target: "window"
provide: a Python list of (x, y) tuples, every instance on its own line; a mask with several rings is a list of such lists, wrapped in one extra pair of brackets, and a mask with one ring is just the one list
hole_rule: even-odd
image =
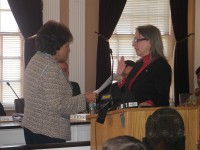
[(171, 34), (171, 16), (170, 11), (169, 0), (127, 0), (126, 4), (120, 19), (114, 31), (112, 36), (109, 41), (113, 52), (114, 66), (113, 70), (116, 72), (117, 66), (117, 61), (121, 56), (125, 56), (125, 60), (129, 59), (135, 61), (141, 58), (137, 56), (133, 47), (132, 46), (132, 42), (134, 35), (136, 26), (150, 24), (157, 26), (160, 29), (164, 46), (164, 53), (167, 59), (170, 60), (172, 55), (173, 44), (170, 43), (172, 37)]
[[(13, 109), (14, 107), (14, 99), (18, 97), (22, 97), (23, 93), (23, 76), (24, 72), (23, 45), (23, 39), (16, 22), (11, 11), (8, 3), (7, 0), (0, 0), (0, 101), (3, 105), (5, 109)], [(11, 87), (7, 85), (7, 81), (11, 86)], [(17, 97), (13, 91), (13, 90), (17, 93)]]

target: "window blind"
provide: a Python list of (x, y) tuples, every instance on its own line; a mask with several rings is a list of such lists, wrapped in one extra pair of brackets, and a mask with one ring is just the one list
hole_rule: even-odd
[(14, 107), (14, 101), (17, 97), (10, 87), (6, 83), (9, 82), (11, 86), (16, 93), (19, 97), (22, 97), (23, 93), (23, 76), (24, 72), (23, 45), (23, 39), (17, 24), (12, 13), (8, 4), (7, 0), (0, 0), (0, 101), (3, 105), (5, 109), (13, 109)]
[(116, 72), (118, 59), (122, 56), (124, 56), (126, 60), (130, 59), (131, 60), (136, 61), (141, 58), (137, 56), (135, 51), (133, 47), (132, 46), (132, 40), (133, 40), (136, 27), (142, 25), (151, 24), (159, 28), (161, 32), (164, 48), (164, 53), (167, 59), (168, 59), (169, 55), (170, 36), (171, 30), (171, 24), (169, 0), (127, 0), (125, 7), (117, 25), (114, 31), (112, 36), (109, 41), (110, 42), (110, 46), (113, 52), (114, 64), (114, 69), (113, 67), (114, 72)]

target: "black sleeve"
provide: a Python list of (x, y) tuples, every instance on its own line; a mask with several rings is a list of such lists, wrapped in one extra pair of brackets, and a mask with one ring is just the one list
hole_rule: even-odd
[(154, 102), (155, 106), (168, 106), (169, 104), (169, 96), (171, 81), (171, 68), (167, 62), (163, 61), (162, 62), (161, 64), (156, 66), (157, 68), (157, 73), (155, 73), (155, 87), (157, 95), (155, 95), (155, 97)]

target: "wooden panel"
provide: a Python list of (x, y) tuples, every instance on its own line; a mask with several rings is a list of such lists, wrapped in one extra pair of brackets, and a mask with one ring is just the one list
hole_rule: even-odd
[[(103, 143), (108, 139), (115, 136), (119, 135), (123, 135), (128, 133), (127, 130), (127, 128), (123, 128), (121, 125), (120, 118), (120, 113), (116, 113), (118, 114), (107, 115), (106, 119), (104, 123), (105, 124), (101, 124), (96, 122), (96, 118), (91, 119), (91, 140), (91, 145), (97, 145), (97, 149), (102, 149), (102, 143)], [(92, 149), (96, 150), (96, 147), (94, 147), (90, 149)]]
[[(119, 135), (131, 135), (141, 140), (145, 135), (145, 126), (147, 119), (155, 110), (160, 109), (158, 108), (135, 108), (133, 109), (129, 109), (119, 110), (113, 111), (108, 113), (105, 121), (104, 124), (100, 124), (96, 122), (96, 115), (93, 115), (88, 118), (91, 120), (91, 150), (101, 150), (102, 148), (103, 143), (108, 139)], [(185, 128), (186, 146), (186, 150), (197, 150), (197, 144), (199, 137), (199, 112), (200, 108), (198, 107), (174, 107), (180, 114), (182, 116), (184, 123)], [(125, 127), (123, 128), (121, 123), (120, 114), (124, 113), (125, 119)]]
[(141, 110), (137, 110), (139, 111), (133, 111), (127, 112), (129, 115), (127, 119), (129, 120), (130, 124), (129, 130), (130, 134), (131, 135), (132, 135), (137, 138), (141, 140), (145, 137), (145, 126), (148, 116), (152, 114), (155, 111), (149, 110), (145, 110), (147, 111)]
[(199, 109), (190, 109), (186, 110), (178, 110), (178, 111), (181, 115), (183, 119), (185, 128), (186, 144), (186, 150), (197, 150), (197, 145), (199, 137)]

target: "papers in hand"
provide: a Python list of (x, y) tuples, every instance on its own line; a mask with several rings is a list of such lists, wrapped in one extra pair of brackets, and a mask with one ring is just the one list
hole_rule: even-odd
[(113, 74), (113, 78), (112, 80), (112, 76), (109, 77), (101, 86), (101, 87), (94, 91), (92, 92), (96, 92), (94, 93), (98, 94), (102, 91), (110, 84), (111, 84), (113, 79), (115, 79), (117, 75), (115, 74)]

